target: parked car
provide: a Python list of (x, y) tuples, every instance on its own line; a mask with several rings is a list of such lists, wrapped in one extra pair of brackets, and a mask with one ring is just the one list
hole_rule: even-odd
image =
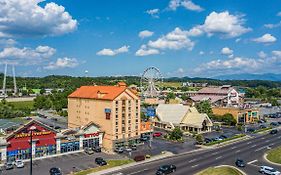
[(169, 174), (176, 171), (176, 166), (174, 165), (164, 165), (160, 167), (159, 168), (156, 172), (156, 175), (160, 175)]
[(107, 162), (101, 157), (97, 157), (95, 160), (96, 164), (100, 165), (101, 166), (107, 165)]
[(133, 150), (129, 147), (128, 147), (124, 149), (126, 150), (124, 151), (130, 152)]
[(216, 137), (211, 140), (215, 141), (219, 141), (224, 140), (219, 137)]
[(276, 129), (272, 129), (270, 132), (270, 134), (277, 134), (278, 132), (278, 130)]
[(136, 145), (132, 145), (129, 147), (133, 150), (137, 150), (137, 146)]
[(261, 166), (259, 172), (264, 174), (273, 175), (280, 175), (280, 172), (271, 167), (267, 166)]
[(205, 143), (209, 143), (212, 142), (212, 139), (206, 138), (204, 140)]
[(278, 124), (281, 125), (281, 121), (278, 121)]
[(95, 152), (101, 152), (101, 147), (97, 146), (95, 146), (91, 149)]
[(258, 127), (262, 129), (265, 128), (267, 127), (264, 125), (261, 125)]
[(145, 155), (138, 155), (134, 157), (134, 159), (136, 162), (145, 160)]
[(14, 163), (14, 165), (18, 168), (23, 168), (24, 166), (24, 164), (22, 160), (16, 160)]
[(250, 132), (254, 132), (256, 130), (253, 128), (248, 128), (247, 131)]
[(276, 122), (271, 122), (270, 125), (273, 126), (277, 126), (280, 125)]
[(149, 136), (144, 136), (139, 139), (142, 141), (148, 141), (150, 139)]
[(228, 137), (224, 135), (220, 135), (219, 138), (222, 139), (226, 139)]
[(145, 157), (146, 158), (151, 158), (151, 155), (150, 154), (146, 154)]
[(123, 153), (124, 152), (124, 148), (122, 147), (117, 147), (117, 149), (116, 147), (114, 151), (118, 153)]
[(51, 120), (55, 121), (59, 121), (58, 120), (57, 118), (51, 118)]
[(58, 126), (55, 126), (54, 129), (60, 129), (62, 127)]
[(6, 170), (9, 170), (14, 168), (14, 164), (11, 162), (6, 162), (8, 163), (4, 163), (6, 164), (4, 165)]
[(90, 148), (84, 148), (85, 153), (90, 154), (88, 155), (94, 154), (94, 151)]
[(162, 133), (160, 132), (155, 132), (154, 134), (153, 132), (153, 137), (161, 137), (162, 135)]
[(239, 167), (245, 167), (245, 162), (241, 159), (237, 159), (235, 162), (236, 166)]
[(62, 172), (60, 168), (54, 167), (49, 170), (50, 175), (62, 175)]

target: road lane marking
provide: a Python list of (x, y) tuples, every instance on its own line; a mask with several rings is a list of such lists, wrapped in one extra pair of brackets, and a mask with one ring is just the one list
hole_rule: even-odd
[(214, 152), (214, 153), (211, 154), (214, 155), (218, 154), (218, 152)]
[(258, 161), (259, 160), (254, 160), (249, 162), (246, 164), (251, 164)]
[(145, 171), (149, 169), (144, 169), (142, 170), (138, 170), (140, 171), (133, 172), (129, 174), (126, 175), (131, 175), (140, 173)]
[(264, 140), (266, 138), (262, 137), (261, 140)]
[(259, 148), (254, 151), (256, 152), (266, 148), (266, 146)]
[(237, 150), (236, 153), (238, 153), (242, 150)]
[(256, 145), (252, 145), (251, 148), (256, 147)]
[(190, 162), (188, 163), (194, 162), (198, 159), (193, 159), (187, 162)]
[(216, 158), (216, 160), (222, 158), (222, 156), (220, 156)]
[(280, 140), (281, 136), (278, 137)]
[(193, 168), (198, 166), (198, 164), (191, 166)]
[(238, 147), (234, 146), (230, 149), (234, 149)]
[(247, 142), (247, 144), (251, 144), (253, 142), (249, 141), (251, 142)]
[(266, 140), (265, 142), (267, 143), (271, 140)]

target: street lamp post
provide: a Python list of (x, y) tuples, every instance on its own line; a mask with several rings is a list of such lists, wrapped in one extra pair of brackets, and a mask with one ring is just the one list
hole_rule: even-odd
[(33, 145), (32, 140), (32, 135), (33, 131), (37, 128), (34, 126), (32, 126), (28, 129), (30, 129), (30, 175), (32, 175), (32, 143)]

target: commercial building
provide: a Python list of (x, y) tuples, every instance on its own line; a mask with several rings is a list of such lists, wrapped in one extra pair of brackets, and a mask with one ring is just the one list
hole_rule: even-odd
[(253, 122), (259, 120), (259, 109), (257, 108), (253, 108), (245, 109), (229, 107), (212, 107), (212, 110), (215, 115), (219, 115), (221, 116), (228, 113), (232, 114), (234, 118), (237, 122), (238, 123), (248, 123)]
[[(36, 120), (32, 120), (24, 125), (23, 125), (9, 135), (0, 138), (0, 159), (2, 162), (9, 161), (13, 161), (19, 159), (23, 160), (30, 159), (30, 156), (37, 158), (47, 157), (53, 155), (64, 153), (72, 153), (76, 151), (80, 151), (87, 147), (100, 146), (102, 142), (103, 133), (100, 131), (98, 126), (92, 123), (88, 123), (85, 127), (80, 128), (76, 128), (64, 130), (60, 132)], [(31, 136), (30, 134), (31, 128), (36, 128), (32, 130), (32, 150), (30, 144)]]
[(181, 104), (160, 104), (156, 109), (156, 116), (153, 121), (153, 125), (158, 128), (160, 128), (166, 130), (172, 130), (176, 127), (180, 127), (181, 130), (189, 132), (194, 132), (199, 133), (210, 132), (213, 125), (212, 121), (210, 119), (207, 115), (208, 114), (199, 113), (195, 107), (186, 106)]
[(138, 96), (131, 89), (127, 87), (125, 83), (121, 82), (114, 86), (83, 86), (78, 89), (68, 96), (68, 127), (71, 128), (79, 127), (87, 125), (90, 121), (100, 126), (100, 130), (104, 132), (103, 141), (103, 147), (108, 150), (111, 150), (117, 147), (132, 144), (138, 143), (140, 136), (140, 126), (141, 122), (140, 117), (140, 100)]
[(239, 94), (235, 88), (229, 85), (222, 85), (224, 86), (216, 87), (207, 87), (200, 89), (197, 93), (190, 97), (194, 102), (198, 102), (202, 101), (209, 100), (213, 106), (226, 106), (239, 107), (240, 103), (241, 105), (240, 100), (241, 100)]

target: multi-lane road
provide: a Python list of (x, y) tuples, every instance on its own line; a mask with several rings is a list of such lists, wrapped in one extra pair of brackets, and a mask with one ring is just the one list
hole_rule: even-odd
[(275, 135), (267, 134), (254, 137), (247, 140), (242, 141), (218, 148), (211, 149), (185, 154), (176, 155), (172, 157), (167, 158), (134, 166), (118, 171), (110, 173), (107, 175), (115, 174), (120, 172), (126, 175), (151, 175), (155, 173), (159, 166), (166, 164), (173, 164), (177, 166), (177, 171), (173, 174), (179, 175), (195, 174), (200, 171), (209, 167), (221, 165), (234, 165), (236, 158), (242, 158), (246, 163), (246, 167), (240, 169), (247, 174), (252, 175), (258, 174), (259, 167), (262, 165), (268, 165), (277, 169), (277, 170), (281, 170), (281, 165), (280, 167), (272, 165), (266, 162), (263, 158), (264, 153), (269, 149), (276, 147), (281, 145), (281, 132)]

